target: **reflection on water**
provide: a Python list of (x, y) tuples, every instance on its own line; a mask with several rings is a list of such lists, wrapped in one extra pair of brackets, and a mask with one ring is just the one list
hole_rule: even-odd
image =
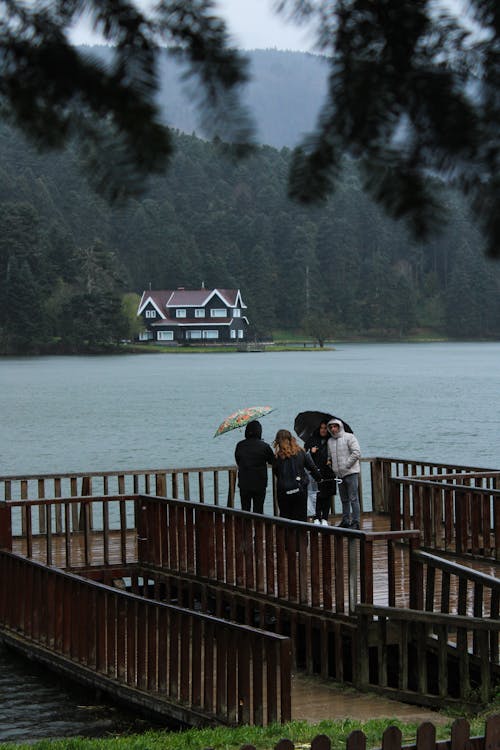
[(40, 665), (16, 654), (16, 652), (0, 644), (0, 742), (27, 742), (47, 738), (57, 738), (77, 736), (92, 737), (101, 737), (134, 732), (140, 732), (152, 726), (151, 722), (147, 722), (106, 703), (92, 691), (69, 683)]

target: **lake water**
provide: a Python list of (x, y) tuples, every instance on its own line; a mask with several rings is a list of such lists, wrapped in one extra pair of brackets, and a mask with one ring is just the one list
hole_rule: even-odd
[[(238, 431), (213, 439), (217, 426), (227, 414), (245, 405), (268, 404), (276, 409), (262, 420), (265, 439), (271, 442), (278, 428), (292, 428), (297, 411), (321, 408), (344, 418), (357, 434), (364, 456), (388, 456), (498, 468), (500, 464), (500, 343), (435, 343), (431, 344), (341, 344), (334, 351), (276, 353), (137, 355), (86, 357), (6, 358), (0, 360), (0, 412), (3, 420), (0, 435), (1, 474), (16, 474), (223, 465), (233, 463), (234, 445), (243, 435)], [(5, 685), (0, 681), (0, 706), (4, 700), (4, 713), (0, 718), (0, 740), (109, 732), (125, 720), (118, 714), (104, 717), (81, 708), (82, 696), (70, 694), (46, 676), (24, 666), (7, 651), (0, 650), (0, 673), (8, 672), (15, 700), (5, 702)], [(37, 720), (37, 712), (55, 717), (59, 706), (65, 706), (65, 719), (60, 724), (51, 720), (42, 726)]]
[(0, 457), (2, 474), (37, 473), (232, 464), (235, 442), (243, 436), (240, 431), (213, 438), (217, 426), (227, 414), (244, 405), (269, 404), (276, 410), (262, 420), (265, 439), (271, 442), (278, 428), (292, 428), (296, 413), (305, 409), (324, 409), (344, 418), (353, 427), (365, 456), (381, 455), (493, 466), (500, 464), (500, 343), (439, 343), (431, 344), (340, 344), (334, 351), (274, 353), (142, 355), (91, 357), (12, 358), (0, 360), (0, 411), (2, 418)]

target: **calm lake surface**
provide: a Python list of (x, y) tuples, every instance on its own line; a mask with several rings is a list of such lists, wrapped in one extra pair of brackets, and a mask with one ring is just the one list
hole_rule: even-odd
[[(334, 351), (274, 353), (139, 355), (84, 357), (8, 358), (0, 359), (1, 471), (3, 475), (232, 464), (239, 431), (213, 439), (214, 431), (226, 415), (245, 405), (269, 404), (276, 410), (262, 420), (265, 439), (271, 442), (278, 428), (292, 429), (295, 413), (308, 409), (323, 409), (344, 418), (357, 434), (364, 456), (389, 456), (498, 468), (500, 464), (500, 343), (435, 343), (431, 344), (341, 344)], [(31, 668), (5, 650), (0, 650), (0, 676), (10, 675), (7, 681), (0, 679), (0, 740), (106, 733), (125, 723), (122, 715), (83, 709), (81, 694), (70, 695), (57, 681)], [(45, 723), (37, 720), (39, 714), (53, 718)], [(5, 700), (8, 686), (11, 700)]]

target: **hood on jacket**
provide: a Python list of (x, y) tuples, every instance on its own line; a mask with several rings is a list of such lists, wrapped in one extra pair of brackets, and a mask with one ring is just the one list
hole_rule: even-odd
[(261, 439), (262, 433), (262, 427), (259, 421), (255, 420), (251, 420), (246, 426), (245, 431), (245, 438), (256, 438)]
[[(338, 419), (332, 419), (327, 423), (327, 427), (329, 432), (332, 437), (337, 437), (341, 436), (344, 432), (344, 426), (342, 421)], [(339, 430), (337, 434), (333, 435), (331, 428), (333, 424), (335, 424), (339, 425)]]

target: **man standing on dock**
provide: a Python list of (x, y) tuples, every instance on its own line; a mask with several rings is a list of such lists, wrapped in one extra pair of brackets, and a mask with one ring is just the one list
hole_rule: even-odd
[(247, 424), (245, 431), (245, 439), (238, 443), (235, 450), (235, 458), (238, 468), (238, 483), (240, 490), (241, 505), (243, 510), (252, 511), (252, 500), (254, 513), (263, 513), (268, 477), (267, 464), (272, 465), (275, 459), (273, 450), (270, 445), (261, 439), (262, 433), (262, 426), (256, 419)]
[(345, 528), (360, 530), (359, 478), (361, 453), (359, 443), (355, 436), (351, 433), (346, 433), (342, 421), (338, 419), (333, 419), (328, 422), (327, 428), (331, 436), (328, 442), (328, 452), (331, 468), (339, 481), (339, 491), (342, 504), (342, 519), (339, 526)]

